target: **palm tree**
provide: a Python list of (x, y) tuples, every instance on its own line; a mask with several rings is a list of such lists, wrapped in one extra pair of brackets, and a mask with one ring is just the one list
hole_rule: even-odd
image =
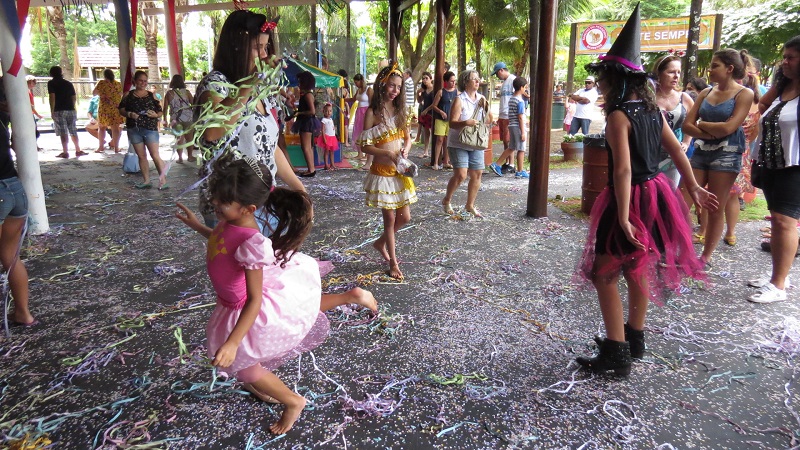
[(60, 65), (66, 79), (72, 79), (72, 65), (68, 57), (67, 36), (65, 21), (64, 10), (62, 6), (49, 6), (46, 8), (48, 21), (51, 25), (52, 31), (56, 38), (59, 46), (60, 54)]

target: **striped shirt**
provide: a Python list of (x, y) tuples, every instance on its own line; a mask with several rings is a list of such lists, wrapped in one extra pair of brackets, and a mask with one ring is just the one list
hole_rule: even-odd
[(521, 96), (513, 96), (509, 99), (508, 108), (509, 121), (508, 126), (511, 127), (520, 127), (519, 114), (525, 114), (525, 103)]
[(415, 87), (414, 83), (413, 78), (409, 76), (404, 82), (405, 102), (408, 107), (413, 107), (415, 102)]

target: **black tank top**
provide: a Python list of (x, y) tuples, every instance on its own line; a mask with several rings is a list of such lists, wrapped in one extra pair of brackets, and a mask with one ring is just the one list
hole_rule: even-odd
[[(630, 151), (631, 167), (631, 185), (636, 185), (655, 178), (658, 174), (658, 164), (660, 160), (661, 140), (661, 135), (663, 124), (663, 115), (659, 110), (647, 111), (643, 102), (635, 100), (622, 103), (618, 108), (626, 115), (631, 124), (631, 131), (628, 138)], [(613, 186), (614, 163), (610, 145), (606, 142), (609, 153), (609, 186)]]
[(0, 179), (5, 179), (15, 177), (18, 175), (17, 174), (11, 154), (9, 130), (7, 121), (3, 120), (4, 118), (0, 116)]

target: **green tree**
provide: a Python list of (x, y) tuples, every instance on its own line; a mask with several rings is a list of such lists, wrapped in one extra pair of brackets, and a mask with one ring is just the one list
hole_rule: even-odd
[(723, 23), (723, 45), (739, 49), (746, 49), (752, 54), (762, 60), (767, 73), (769, 67), (780, 62), (781, 50), (784, 43), (793, 36), (800, 35), (800, 8), (795, 0), (767, 0), (763, 3), (755, 6), (727, 11)]

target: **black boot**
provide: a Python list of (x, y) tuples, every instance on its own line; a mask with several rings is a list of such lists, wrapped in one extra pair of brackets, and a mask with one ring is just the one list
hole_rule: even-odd
[[(645, 348), (644, 331), (642, 330), (635, 330), (627, 323), (624, 325), (625, 339), (630, 345), (630, 351), (632, 358), (641, 359), (644, 355)], [(605, 339), (596, 335), (594, 340), (599, 347)]]
[(634, 330), (627, 322), (624, 327), (626, 340), (630, 345), (630, 353), (632, 358), (640, 359), (644, 356), (645, 347), (644, 330)]
[(593, 358), (579, 357), (575, 360), (582, 366), (593, 372), (598, 373), (610, 370), (614, 370), (616, 375), (627, 376), (630, 372), (632, 362), (630, 350), (630, 345), (626, 342), (619, 342), (605, 339), (601, 342), (599, 354)]

